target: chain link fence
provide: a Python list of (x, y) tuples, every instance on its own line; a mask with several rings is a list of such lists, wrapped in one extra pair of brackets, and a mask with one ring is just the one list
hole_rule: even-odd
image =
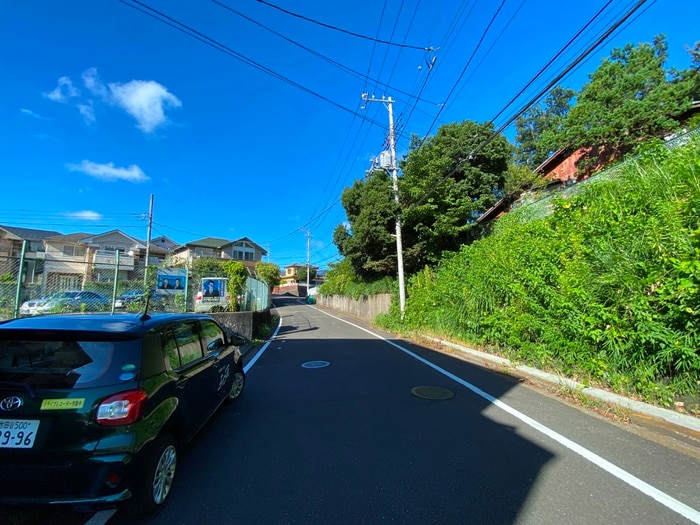
[[(182, 270), (184, 278), (166, 289), (158, 288), (159, 280), (169, 269), (152, 266), (147, 268), (136, 266), (128, 256), (121, 258), (114, 253), (102, 257), (99, 264), (88, 262), (82, 257), (47, 260), (41, 251), (24, 257), (0, 256), (0, 320), (21, 316), (68, 312), (97, 312), (143, 311), (148, 301), (148, 311), (184, 312), (194, 311), (197, 295), (202, 291), (201, 276)], [(249, 276), (241, 293), (229, 298), (228, 311), (262, 311), (270, 307), (269, 286)]]

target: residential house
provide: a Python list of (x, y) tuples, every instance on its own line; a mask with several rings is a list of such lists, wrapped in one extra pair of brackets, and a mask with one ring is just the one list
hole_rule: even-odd
[[(298, 280), (300, 268), (306, 270), (307, 266), (306, 264), (295, 263), (284, 267), (284, 273), (280, 275), (280, 285), (272, 291), (276, 294), (289, 294), (299, 296), (307, 296), (306, 283), (306, 278), (301, 282)], [(323, 282), (323, 277), (319, 274), (318, 267), (314, 266), (310, 266), (312, 275), (316, 273), (315, 277), (309, 280), (310, 287), (317, 286)]]
[(267, 251), (247, 237), (245, 237), (232, 241), (220, 238), (207, 237), (199, 240), (186, 243), (172, 250), (172, 254), (171, 259), (173, 263), (191, 262), (197, 258), (204, 257), (216, 259), (233, 260), (241, 262), (248, 268), (252, 274), (255, 270), (255, 263), (262, 261), (263, 256), (267, 256)]
[(19, 266), (19, 260), (25, 240), (26, 241), (25, 264), (23, 283), (34, 283), (41, 282), (44, 263), (44, 248), (43, 239), (60, 234), (56, 231), (22, 228), (0, 225), (0, 275), (8, 273), (17, 273)]
[(138, 271), (145, 267), (147, 250), (149, 266), (162, 264), (166, 260), (170, 246), (175, 246), (174, 242), (166, 238), (159, 238), (158, 244), (147, 247), (144, 241), (130, 236), (119, 230), (114, 230), (99, 234), (79, 233), (49, 237), (45, 239), (45, 263), (46, 283), (49, 288), (66, 289), (81, 289), (87, 281), (114, 281), (117, 255), (119, 252), (118, 280), (140, 278), (144, 275)]

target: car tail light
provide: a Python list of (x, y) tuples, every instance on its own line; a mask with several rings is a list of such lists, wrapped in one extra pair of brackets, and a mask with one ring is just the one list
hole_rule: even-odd
[(116, 426), (134, 423), (140, 419), (147, 397), (146, 391), (140, 390), (130, 390), (109, 397), (102, 401), (97, 409), (96, 422), (103, 426)]

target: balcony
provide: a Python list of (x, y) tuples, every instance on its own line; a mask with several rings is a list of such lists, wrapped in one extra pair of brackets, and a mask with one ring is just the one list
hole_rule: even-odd
[[(104, 270), (107, 269), (114, 269), (116, 264), (116, 252), (99, 250), (93, 253), (92, 262), (96, 269)], [(133, 256), (120, 253), (119, 260), (119, 270), (124, 270), (129, 271), (134, 270), (134, 264), (135, 258)]]

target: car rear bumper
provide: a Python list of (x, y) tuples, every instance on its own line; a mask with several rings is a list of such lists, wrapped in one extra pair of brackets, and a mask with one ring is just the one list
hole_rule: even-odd
[(0, 504), (55, 504), (88, 505), (110, 504), (119, 502), (129, 498), (131, 493), (127, 486), (128, 464), (131, 459), (131, 454), (114, 454), (102, 456), (97, 456), (77, 461), (47, 462), (8, 462), (0, 458)]

